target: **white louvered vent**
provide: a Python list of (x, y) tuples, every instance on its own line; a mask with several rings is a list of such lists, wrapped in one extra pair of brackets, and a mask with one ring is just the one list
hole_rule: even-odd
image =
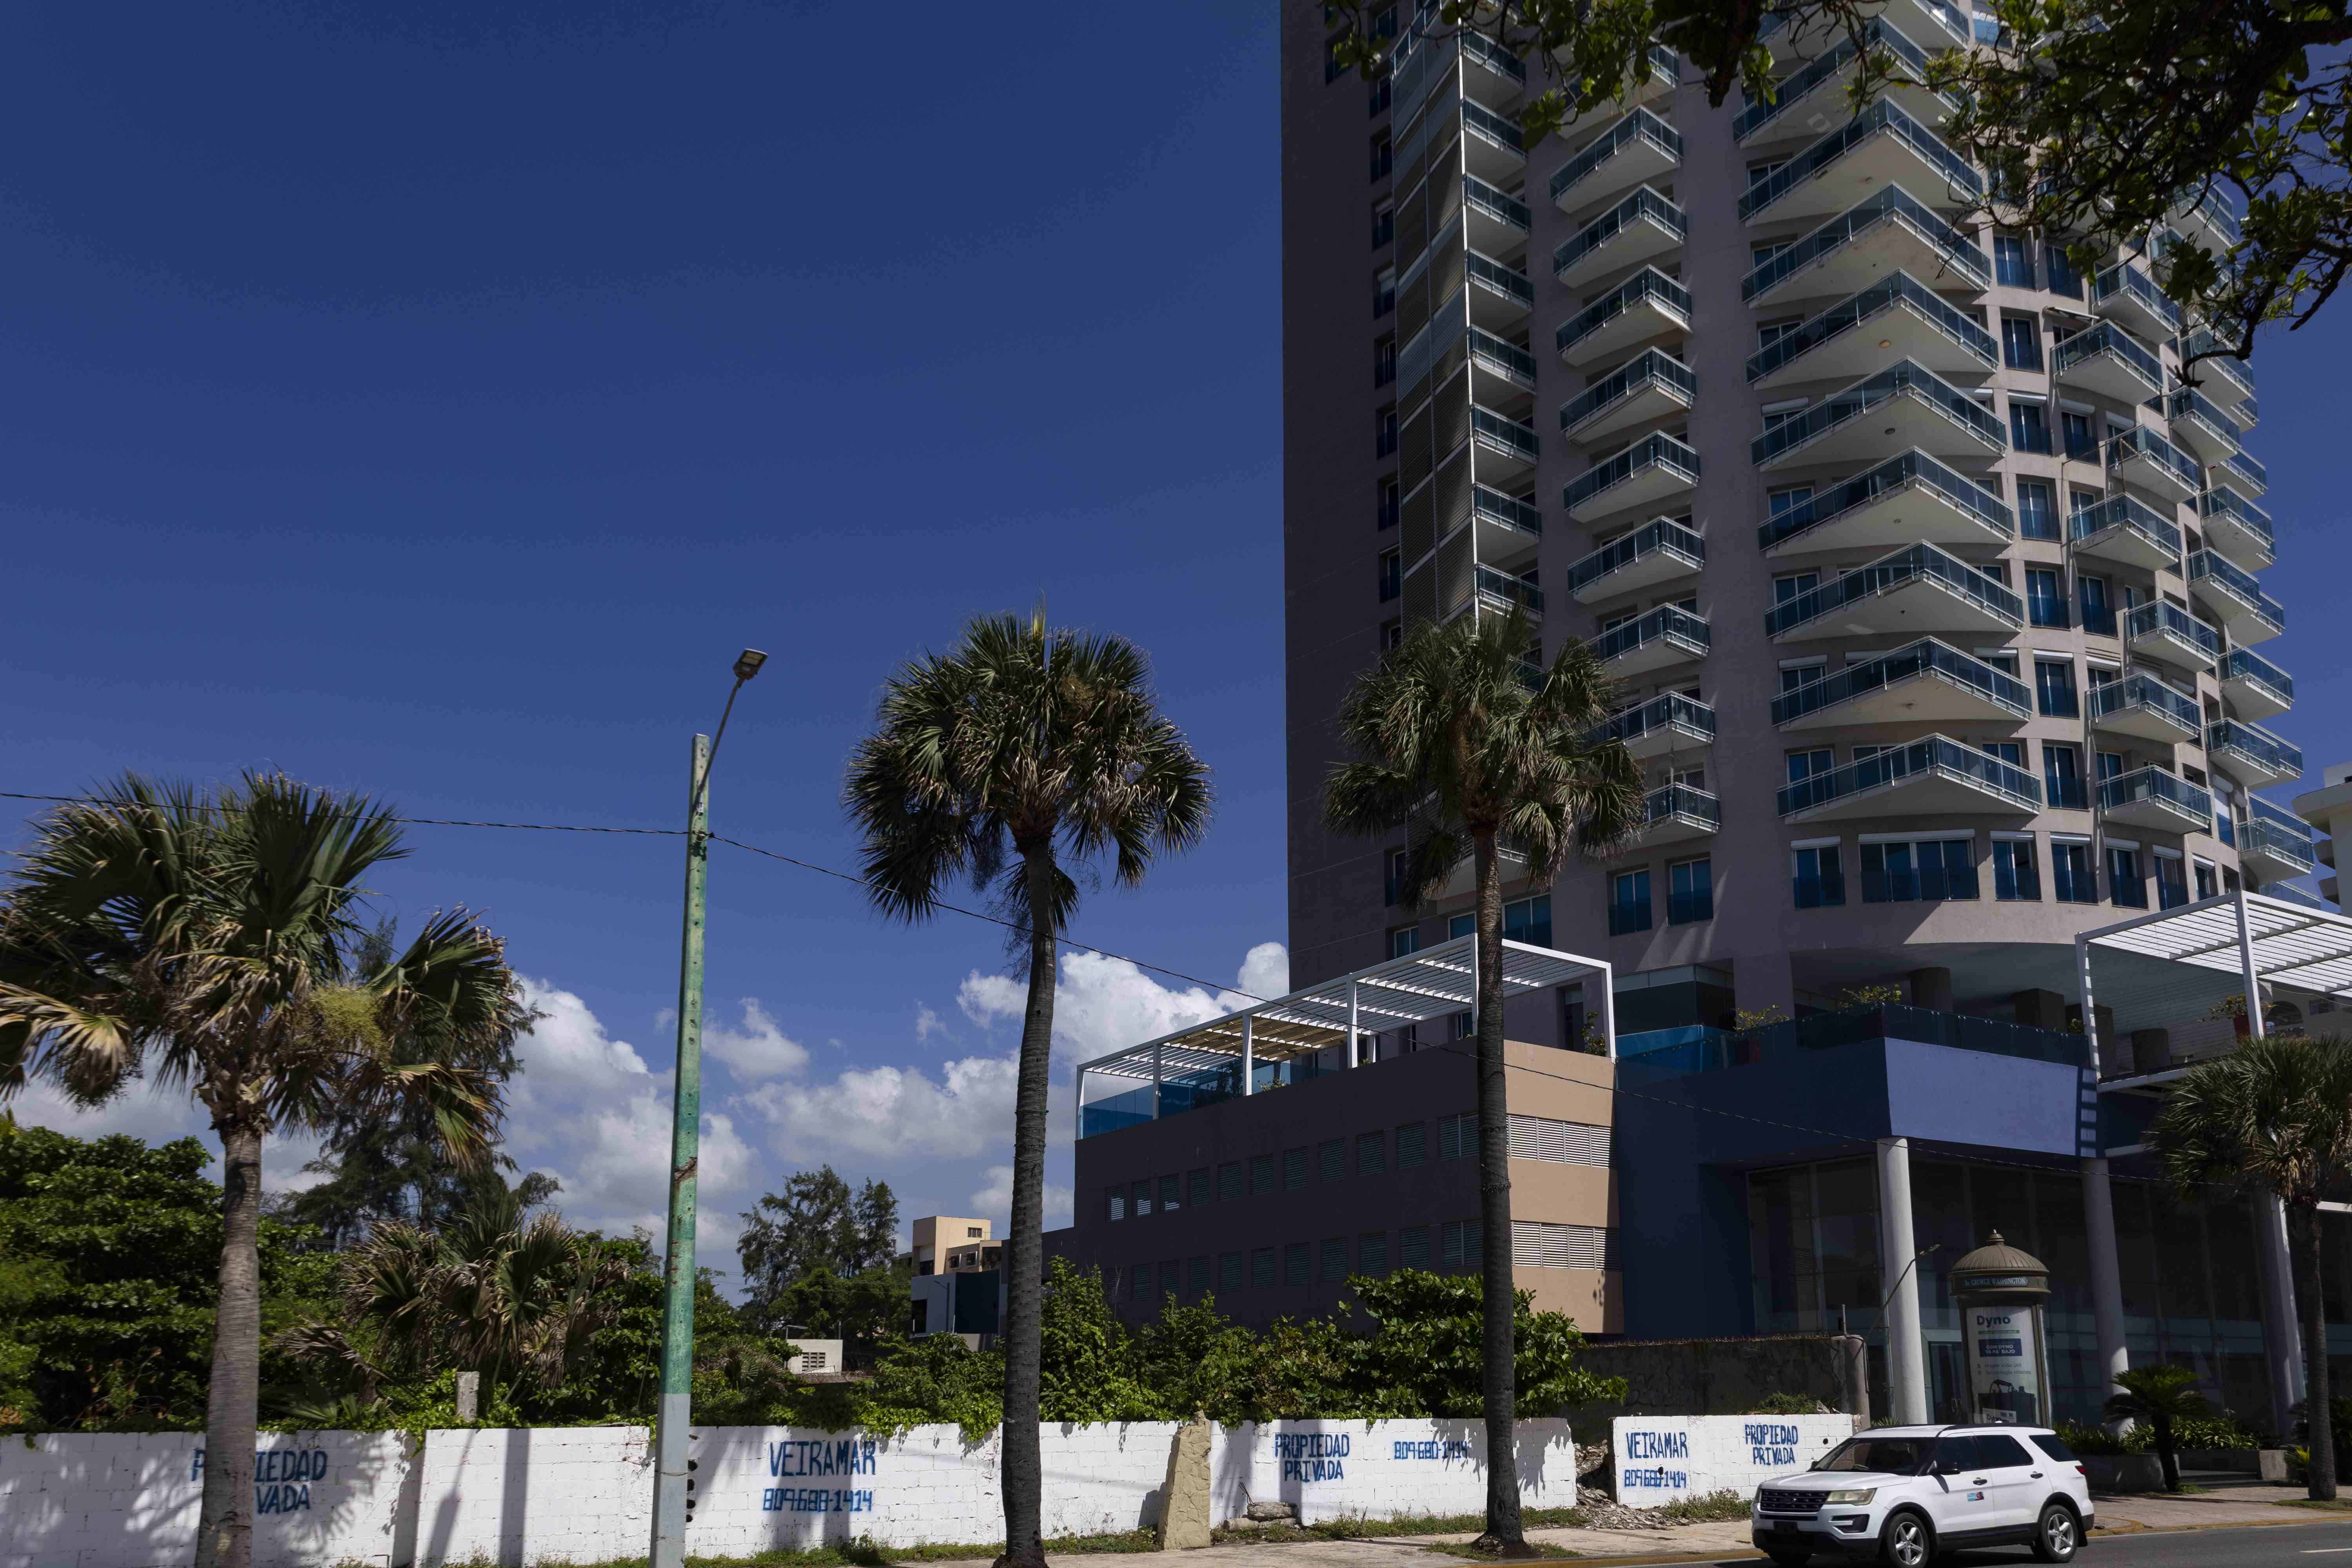
[(1607, 1127), (1516, 1114), (1509, 1118), (1509, 1152), (1512, 1157), (1606, 1167), (1610, 1163), (1611, 1130)]
[(1530, 1221), (1513, 1221), (1513, 1260), (1514, 1266), (1606, 1270), (1615, 1268), (1613, 1233), (1605, 1227)]

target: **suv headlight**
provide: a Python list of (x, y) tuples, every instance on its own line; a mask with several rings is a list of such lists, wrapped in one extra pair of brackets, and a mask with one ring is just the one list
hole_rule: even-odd
[(1831, 1505), (1860, 1505), (1869, 1503), (1874, 1496), (1875, 1488), (1832, 1490), (1827, 1494), (1826, 1502)]

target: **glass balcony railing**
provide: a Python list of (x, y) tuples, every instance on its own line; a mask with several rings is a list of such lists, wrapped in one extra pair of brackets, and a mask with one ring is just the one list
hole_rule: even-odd
[(2215, 677), (2221, 681), (2243, 680), (2265, 689), (2282, 708), (2291, 707), (2294, 700), (2294, 680), (2286, 672), (2247, 649), (2236, 648), (2216, 661)]
[(1530, 463), (1538, 461), (1540, 454), (1538, 440), (1533, 428), (1507, 416), (1474, 405), (1470, 411), (1473, 436), (1489, 445)]
[(2258, 796), (2247, 796), (2251, 815), (2237, 826), (2241, 855), (2261, 854), (2297, 865), (2297, 876), (2312, 870), (2317, 864), (2315, 831), (2306, 823)]
[(2181, 691), (2143, 671), (2135, 671), (2120, 679), (2092, 687), (2088, 700), (2089, 714), (2094, 721), (2136, 708), (2145, 709), (2168, 719), (2191, 736), (2199, 734), (2201, 725), (2201, 707), (2194, 695)]
[(2112, 436), (2107, 442), (2106, 468), (2111, 474), (2119, 472), (2126, 461), (2134, 458), (2145, 458), (2192, 493), (2201, 489), (2201, 471), (2196, 464), (2162, 436), (2147, 426), (2138, 426)]
[(1534, 355), (1493, 334), (1474, 326), (1467, 330), (1469, 349), (1473, 357), (1484, 359), (1503, 369), (1507, 376), (1532, 388), (1537, 375), (1538, 363)]
[(2214, 353), (2224, 346), (2208, 328), (2199, 327), (2183, 333), (2174, 343), (2176, 353), (2185, 360), (2195, 354), (2210, 353), (2213, 357), (2200, 360), (2189, 368), (2189, 374), (2200, 375), (2209, 371), (2229, 384), (2242, 404), (2252, 399), (2255, 387), (2243, 362), (2225, 353)]
[(2304, 771), (2304, 758), (2300, 749), (2263, 730), (2244, 721), (2225, 720), (2205, 726), (2205, 747), (2209, 753), (2229, 752), (2238, 752), (2280, 778), (2300, 778)]
[(2191, 644), (2211, 660), (2221, 658), (2221, 637), (2217, 630), (2178, 606), (2164, 601), (2155, 601), (2133, 607), (2123, 615), (2123, 636), (2126, 641), (2161, 634)]
[(1679, 692), (1668, 692), (1617, 714), (1586, 736), (1587, 745), (1608, 742), (1629, 743), (1647, 734), (1669, 732), (1711, 738), (1717, 732), (1717, 717), (1713, 707)]
[(1971, 746), (1937, 735), (1900, 746), (1890, 747), (1872, 756), (1784, 786), (1777, 792), (1777, 813), (1783, 816), (1832, 804), (1845, 797), (1872, 792), (1913, 777), (1943, 777), (1973, 783), (2009, 804), (2029, 811), (2041, 809), (2042, 795), (2039, 783), (2027, 772)]
[(2209, 188), (2194, 202), (2179, 210), (2196, 215), (2210, 224), (2229, 246), (2235, 247), (2242, 241), (2242, 231), (2240, 217), (2229, 208), (2219, 188)]
[(1703, 536), (1670, 520), (1662, 517), (1591, 553), (1570, 566), (1567, 584), (1571, 594), (1648, 555), (1663, 552), (1696, 569), (1703, 565), (1706, 554)]
[(2119, 263), (2095, 275), (2094, 280), (2093, 296), (2095, 306), (2105, 304), (2116, 299), (2127, 299), (2144, 308), (2177, 333), (2183, 325), (2179, 306), (2166, 296), (2142, 270), (2127, 263)]
[(1774, 606), (1765, 617), (1768, 635), (1778, 636), (1915, 577), (1932, 580), (2011, 626), (2023, 625), (2023, 600), (1995, 580), (1932, 545), (1918, 544), (1880, 559)]
[(2178, 560), (2183, 540), (2179, 527), (2134, 497), (2118, 494), (2071, 514), (2066, 522), (2069, 542), (2078, 542), (2120, 526), (2174, 560)]
[(1506, 116), (1497, 114), (1473, 100), (1465, 100), (1460, 104), (1465, 123), (1480, 134), (1503, 146), (1524, 153), (1525, 147), (1522, 129), (1517, 122)]
[(1648, 792), (1644, 798), (1644, 826), (1651, 826), (1672, 817), (1701, 824), (1710, 831), (1720, 826), (1720, 808), (1718, 796), (1685, 784), (1673, 783)]
[(2159, 358), (2121, 327), (2111, 321), (2105, 321), (2061, 340), (2053, 348), (2051, 360), (2053, 378), (2063, 378), (2070, 369), (2101, 353), (2111, 353), (2146, 380), (2150, 394), (2161, 393), (2166, 376)]
[(1970, 314), (1957, 309), (1905, 272), (1897, 272), (1883, 282), (1848, 298), (1786, 333), (1747, 361), (1746, 379), (1754, 383), (1807, 353), (1894, 308), (1907, 309), (1979, 360), (1989, 372), (1999, 365), (1998, 344)]
[(2242, 438), (2240, 426), (2193, 387), (2180, 386), (2160, 398), (2150, 398), (2148, 405), (2157, 409), (2170, 422), (2199, 424), (2233, 445)]
[(2109, 813), (2141, 802), (2157, 801), (2174, 806), (2185, 816), (2201, 821), (2212, 819), (2213, 808), (2210, 792), (2164, 769), (2149, 765), (2100, 782), (2097, 795), (2099, 809)]
[(1607, 295), (1564, 321), (1556, 331), (1556, 349), (1563, 353), (1604, 325), (1645, 301), (1656, 304), (1682, 324), (1687, 324), (1693, 303), (1688, 290), (1654, 268), (1645, 267)]
[(1465, 174), (1462, 175), (1464, 199), (1466, 205), (1524, 232), (1531, 226), (1531, 214), (1527, 205), (1475, 175)]
[(1563, 508), (1572, 510), (1631, 478), (1638, 470), (1655, 466), (1695, 485), (1699, 472), (1699, 458), (1695, 449), (1664, 432), (1655, 432), (1599, 464), (1562, 488)]
[(2226, 519), (2261, 540), (2267, 550), (2273, 549), (2275, 542), (2273, 521), (2269, 514), (2225, 485), (2215, 485), (2199, 498), (2200, 517)]
[(1513, 574), (1482, 563), (1476, 566), (1475, 576), (1475, 589), (1481, 596), (1496, 600), (1507, 605), (1517, 604), (1539, 616), (1544, 608), (1544, 595), (1538, 586)]
[(1531, 503), (1510, 497), (1484, 486), (1474, 485), (1472, 494), (1472, 510), (1479, 518), (1538, 536), (1543, 531), (1541, 510)]
[[(1948, 38), (1936, 41), (1935, 47), (1939, 50), (1972, 42), (1970, 18), (1944, 0), (1919, 0), (1919, 8), (1933, 17), (1950, 35)], [(1770, 39), (1804, 12), (1793, 9), (1768, 11), (1759, 23), (1756, 37), (1759, 42)], [(1801, 45), (1811, 40), (1805, 35), (1792, 35), (1792, 41)]]
[(1676, 392), (1685, 404), (1696, 397), (1696, 376), (1687, 365), (1663, 350), (1652, 348), (1562, 405), (1559, 416), (1562, 431), (1569, 431), (1605, 407), (1646, 386), (1654, 384)]
[(1769, 711), (1776, 726), (1917, 676), (1931, 676), (1976, 692), (2022, 721), (2032, 716), (2031, 693), (2025, 685), (2009, 674), (1933, 638), (1842, 668), (1838, 673), (1775, 696)]
[(2007, 448), (2007, 431), (2000, 421), (1973, 399), (1907, 359), (1768, 429), (1751, 441), (1751, 460), (1759, 466), (1852, 420), (1864, 416), (1895, 398), (1907, 398), (1937, 411), (1953, 423), (1972, 432), (1996, 450)]
[(1663, 605), (1638, 618), (1600, 634), (1591, 646), (1596, 658), (1604, 661), (1618, 658), (1654, 641), (1664, 640), (1694, 657), (1705, 656), (1712, 643), (1709, 624), (1696, 616), (1675, 605)]
[(1683, 158), (1683, 138), (1672, 126), (1645, 109), (1636, 108), (1617, 122), (1615, 126), (1559, 169), (1549, 181), (1549, 195), (1556, 203), (1577, 184), (1633, 142), (1643, 141), (1677, 163)]
[(1917, 235), (1966, 282), (1979, 289), (1990, 287), (1990, 270), (1982, 250), (1971, 240), (1900, 187), (1892, 185), (1814, 229), (1748, 272), (1742, 282), (1742, 298), (1751, 300), (1809, 264), (1831, 253), (1882, 221), (1896, 222)]
[(2267, 468), (2242, 449), (2226, 458), (2222, 467), (2237, 474), (2256, 488), (2258, 491), (2267, 489)]
[(1479, 252), (1470, 251), (1467, 255), (1467, 274), (1472, 279), (1486, 284), (1531, 307), (1534, 302), (1534, 289), (1531, 280), (1524, 274)]
[(2190, 553), (2188, 562), (2188, 578), (2191, 584), (2207, 581), (2274, 629), (2284, 632), (2286, 613), (2283, 605), (2263, 593), (2258, 579), (2215, 551), (2202, 550)]
[[(1802, 100), (1816, 88), (1843, 71), (1857, 58), (1853, 37), (1842, 33), (1835, 45), (1803, 68), (1780, 81), (1770, 100), (1751, 105), (1734, 120), (1734, 140), (1742, 141), (1777, 118), (1786, 108)], [(1871, 53), (1886, 55), (1910, 68), (1912, 81), (1924, 81), (1929, 66), (1927, 53), (1882, 18), (1874, 18), (1863, 29), (1863, 47)], [(1958, 110), (1959, 101), (1949, 95), (1938, 94), (1949, 107)], [(1767, 16), (1767, 21), (1778, 20), (1777, 15)]]
[(1983, 179), (1972, 166), (1894, 102), (1882, 99), (1842, 127), (1821, 138), (1761, 180), (1752, 183), (1738, 200), (1738, 214), (1744, 221), (1764, 210), (1798, 185), (1814, 177), (1852, 150), (1881, 132), (1895, 137), (1934, 168), (1954, 190), (1973, 200), (1984, 195)]
[(1632, 225), (1645, 218), (1655, 223), (1680, 240), (1687, 232), (1686, 216), (1683, 210), (1644, 184), (1610, 210), (1590, 223), (1554, 250), (1553, 268), (1556, 274), (1564, 274)]
[(1915, 485), (1928, 490), (2005, 537), (2014, 536), (2015, 525), (2011, 509), (1954, 470), (1914, 450), (1887, 460), (1853, 479), (1815, 491), (1809, 500), (1800, 502), (1759, 527), (1759, 549), (1769, 549), (1813, 527), (1874, 502), (1890, 492)]

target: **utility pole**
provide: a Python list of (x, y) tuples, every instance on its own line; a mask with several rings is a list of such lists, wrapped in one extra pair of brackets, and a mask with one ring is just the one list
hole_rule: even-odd
[(693, 1346), (700, 1082), (700, 1054), (709, 847), (709, 789), (710, 771), (736, 695), (766, 660), (765, 653), (745, 648), (733, 668), (735, 680), (715, 736), (694, 735), (692, 745), (669, 1189), (660, 1396), (656, 1418), (655, 1489), (650, 1557), (652, 1568), (683, 1568), (686, 1530), (694, 1506), (688, 1447)]

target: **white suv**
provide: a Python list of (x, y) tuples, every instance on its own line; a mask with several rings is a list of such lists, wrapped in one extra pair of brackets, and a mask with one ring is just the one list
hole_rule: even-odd
[(1870, 1429), (1839, 1446), (1808, 1471), (1764, 1482), (1750, 1510), (1754, 1542), (1782, 1568), (1796, 1568), (1817, 1553), (1878, 1556), (1895, 1568), (1919, 1568), (1944, 1550), (2004, 1543), (2027, 1544), (2042, 1563), (2069, 1563), (2086, 1539), (2095, 1518), (2084, 1469), (2056, 1434), (2041, 1426), (1887, 1426)]

